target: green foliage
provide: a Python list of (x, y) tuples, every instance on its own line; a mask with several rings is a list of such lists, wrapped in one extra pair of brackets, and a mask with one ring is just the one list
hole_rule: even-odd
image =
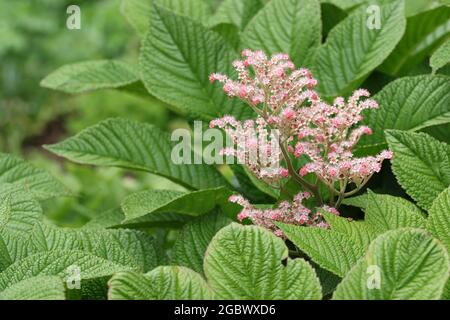
[[(48, 299), (177, 300), (222, 299), (251, 300), (293, 299), (450, 299), (450, 148), (449, 143), (450, 105), (449, 56), (450, 10), (442, 1), (432, 0), (129, 0), (102, 2), (83, 1), (83, 29), (67, 33), (61, 14), (70, 2), (43, 0), (48, 6), (9, 1), (0, 4), (0, 69), (0, 143), (4, 149), (24, 154), (33, 164), (11, 154), (0, 153), (0, 299)], [(338, 95), (346, 97), (359, 87), (370, 89), (381, 108), (365, 110), (363, 122), (374, 134), (362, 136), (354, 152), (365, 157), (387, 148), (395, 153), (390, 165), (387, 161), (364, 190), (358, 181), (345, 186), (336, 203), (331, 190), (322, 201), (339, 209), (339, 217), (309, 199), (305, 206), (325, 219), (324, 228), (277, 223), (278, 236), (265, 228), (234, 223), (241, 207), (229, 201), (231, 194), (242, 193), (257, 208), (274, 208), (303, 190), (292, 178), (276, 187), (258, 179), (243, 165), (178, 164), (173, 161), (177, 144), (168, 133), (179, 128), (191, 129), (193, 120), (207, 121), (230, 114), (243, 121), (256, 115), (245, 103), (227, 97), (219, 84), (209, 82), (211, 72), (236, 76), (232, 64), (244, 47), (269, 53), (288, 53), (297, 66), (310, 68), (324, 100), (331, 101)], [(81, 289), (72, 289), (71, 271), (79, 269)], [(304, 178), (322, 192), (325, 183), (309, 175)], [(52, 153), (76, 163), (71, 164), (42, 153), (41, 144)], [(380, 10), (381, 28), (376, 28), (377, 6)], [(203, 150), (187, 150), (191, 160)]]
[(380, 7), (383, 25), (380, 29), (368, 27), (368, 15), (365, 7), (356, 10), (330, 31), (326, 41), (318, 50), (313, 71), (318, 80), (319, 91), (326, 96), (334, 96), (340, 94), (347, 94), (352, 90), (358, 87), (373, 69), (380, 65), (383, 61), (393, 50), (403, 35), (406, 23), (404, 16), (404, 1), (397, 1), (389, 2), (385, 1)]
[[(423, 231), (415, 229), (400, 229), (385, 233), (372, 242), (366, 254), (350, 271), (338, 286), (332, 299), (345, 300), (351, 299), (378, 300), (403, 300), (440, 299), (443, 289), (449, 274), (449, 259), (445, 248), (437, 241)], [(377, 280), (370, 277), (379, 271), (379, 287), (371, 287), (367, 284), (375, 286)]]
[(429, 209), (433, 201), (450, 183), (450, 173), (449, 146), (436, 140), (429, 136), (423, 133), (412, 133), (401, 131), (389, 130), (387, 133), (387, 140), (390, 147), (394, 152), (393, 169), (398, 181), (407, 192), (412, 197), (417, 201), (418, 205), (425, 209)]

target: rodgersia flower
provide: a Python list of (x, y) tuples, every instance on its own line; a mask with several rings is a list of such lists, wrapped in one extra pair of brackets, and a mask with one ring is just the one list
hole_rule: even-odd
[[(277, 208), (271, 209), (258, 209), (241, 196), (239, 195), (233, 195), (228, 199), (232, 202), (240, 205), (244, 208), (238, 215), (238, 220), (242, 221), (243, 219), (248, 218), (255, 224), (266, 228), (274, 232), (277, 236), (284, 237), (282, 231), (273, 222), (280, 222), (290, 224), (315, 226), (323, 228), (328, 228), (328, 226), (319, 210), (314, 212), (303, 205), (302, 203), (304, 199), (308, 199), (311, 195), (307, 192), (300, 192), (294, 197), (292, 202), (284, 201), (279, 204)], [(333, 214), (339, 215), (339, 212), (334, 208), (326, 206), (322, 208)]]
[[(325, 103), (314, 90), (317, 81), (305, 67), (297, 70), (287, 54), (278, 54), (268, 57), (261, 51), (243, 50), (243, 59), (232, 63), (238, 74), (238, 80), (233, 80), (222, 74), (212, 74), (210, 78), (211, 82), (219, 81), (223, 86), (224, 92), (230, 97), (236, 97), (248, 103), (258, 116), (256, 121), (248, 120), (241, 122), (229, 116), (211, 121), (211, 125), (223, 128), (238, 146), (237, 150), (230, 148), (223, 150), (224, 154), (235, 156), (251, 170), (259, 178), (269, 183), (280, 182), (281, 178), (290, 177), (306, 190), (312, 193), (319, 207), (323, 202), (318, 191), (319, 180), (327, 186), (331, 194), (329, 204), (338, 208), (343, 198), (359, 191), (373, 174), (380, 171), (383, 159), (392, 159), (392, 152), (385, 150), (375, 156), (356, 158), (353, 154), (353, 149), (363, 135), (372, 134), (371, 128), (357, 125), (363, 119), (361, 112), (366, 109), (378, 108), (378, 104), (372, 99), (368, 99), (370, 95), (367, 90), (356, 90), (347, 101), (341, 97), (336, 98), (332, 104)], [(296, 196), (291, 203), (283, 202), (278, 209), (258, 210), (242, 198), (233, 198), (232, 201), (240, 203), (244, 208), (239, 218), (248, 217), (256, 224), (264, 226), (279, 233), (272, 221), (280, 221), (288, 223), (326, 226), (325, 222), (315, 216), (310, 216), (301, 223), (299, 213), (309, 209), (302, 207), (301, 200), (307, 196), (304, 193), (301, 199)], [(282, 156), (287, 168), (278, 167), (274, 170), (273, 163), (261, 163), (259, 156), (264, 157), (269, 155)], [(290, 154), (297, 158), (301, 157), (307, 163), (300, 168), (295, 168), (290, 158)], [(250, 161), (249, 150), (261, 149), (255, 162)], [(313, 184), (303, 177), (311, 172), (316, 176), (317, 182)], [(280, 150), (274, 151), (273, 144), (275, 138)], [(248, 152), (239, 152), (244, 146)], [(271, 133), (277, 131), (276, 139)], [(238, 138), (245, 138), (244, 143)], [(252, 135), (249, 131), (258, 132)]]

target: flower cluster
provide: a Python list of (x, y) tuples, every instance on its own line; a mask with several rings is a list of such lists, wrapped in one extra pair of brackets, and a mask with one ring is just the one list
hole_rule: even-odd
[(311, 161), (299, 170), (302, 176), (312, 172), (328, 185), (332, 186), (337, 181), (345, 181), (346, 184), (351, 183), (358, 185), (364, 184), (374, 172), (380, 172), (382, 160), (392, 158), (392, 152), (386, 150), (375, 156), (359, 158), (354, 157), (352, 150), (362, 136), (372, 134), (371, 128), (364, 126), (354, 127), (363, 119), (361, 113), (364, 109), (378, 108), (378, 104), (374, 100), (368, 99), (361, 101), (361, 97), (370, 97), (368, 90), (356, 90), (347, 102), (341, 97), (335, 99), (334, 103), (330, 105), (318, 99), (309, 106), (304, 106), (296, 110), (293, 121), (297, 138), (297, 144), (289, 149), (297, 158), (305, 154)]
[[(303, 205), (302, 203), (304, 199), (308, 199), (311, 195), (307, 192), (301, 192), (295, 196), (292, 202), (284, 201), (279, 204), (277, 208), (271, 209), (259, 209), (254, 206), (246, 199), (239, 195), (233, 195), (228, 199), (232, 202), (240, 205), (244, 208), (238, 215), (238, 219), (241, 221), (246, 218), (250, 219), (255, 224), (266, 228), (274, 232), (277, 236), (284, 237), (282, 231), (276, 226), (274, 222), (280, 222), (289, 224), (315, 226), (323, 228), (328, 228), (328, 226), (319, 210), (314, 212)], [(339, 215), (339, 212), (334, 208), (328, 206), (324, 206), (323, 209), (331, 213)]]
[[(360, 190), (373, 174), (380, 171), (383, 160), (392, 158), (392, 152), (385, 150), (377, 155), (358, 158), (354, 156), (353, 149), (363, 135), (371, 135), (371, 128), (357, 125), (363, 119), (362, 110), (378, 108), (378, 104), (370, 98), (369, 92), (363, 89), (357, 90), (346, 100), (342, 97), (337, 97), (331, 105), (321, 99), (314, 89), (318, 82), (305, 67), (297, 70), (287, 54), (278, 54), (268, 57), (261, 51), (243, 50), (243, 59), (232, 63), (238, 74), (238, 80), (233, 80), (222, 74), (212, 74), (210, 78), (211, 82), (217, 81), (221, 83), (226, 94), (230, 97), (236, 97), (248, 103), (258, 116), (256, 121), (248, 120), (242, 123), (229, 116), (211, 121), (211, 126), (222, 127), (238, 146), (238, 151), (228, 148), (224, 150), (224, 154), (236, 156), (255, 173), (257, 177), (268, 182), (276, 182), (285, 177), (291, 177), (305, 189), (312, 192), (318, 204), (322, 203), (317, 184), (308, 183), (304, 176), (312, 172), (329, 190), (331, 195), (330, 204), (338, 207), (343, 198)], [(300, 204), (307, 194), (296, 195), (292, 203), (283, 202), (278, 209), (258, 210), (251, 206), (245, 199), (236, 197), (231, 200), (241, 204), (244, 208), (239, 218), (249, 217), (253, 222), (278, 232), (272, 221), (282, 221), (288, 223), (326, 226), (317, 214), (303, 214), (307, 209)], [(274, 167), (260, 161), (260, 157), (266, 157), (270, 155), (283, 156), (287, 169), (278, 166), (276, 170), (266, 170)], [(247, 152), (238, 153), (241, 147), (251, 150), (259, 149), (259, 156), (252, 163)], [(300, 168), (294, 167), (290, 155), (303, 159), (307, 163)], [(268, 143), (277, 140), (280, 151), (275, 151)], [(268, 139), (271, 131), (277, 131), (277, 138)], [(354, 190), (346, 192), (352, 185)], [(249, 132), (256, 131), (256, 135)]]
[(210, 128), (216, 127), (224, 129), (228, 136), (231, 140), (233, 147), (228, 147), (221, 150), (221, 154), (227, 156), (234, 156), (238, 159), (239, 163), (246, 165), (253, 173), (256, 177), (270, 184), (278, 182), (280, 179), (288, 177), (288, 170), (280, 166), (281, 156), (278, 139), (276, 131), (268, 129), (267, 124), (261, 116), (255, 120), (247, 120), (242, 123), (230, 116), (225, 117), (211, 121)]

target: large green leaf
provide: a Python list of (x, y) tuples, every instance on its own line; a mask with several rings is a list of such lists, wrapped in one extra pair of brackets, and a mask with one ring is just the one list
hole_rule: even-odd
[(65, 287), (61, 278), (56, 276), (38, 276), (36, 277), (29, 278), (15, 284), (0, 292), (0, 300), (65, 300)]
[(81, 229), (59, 228), (44, 224), (37, 224), (34, 229), (31, 239), (31, 243), (34, 253), (68, 250), (77, 250), (89, 253), (95, 256), (118, 264), (131, 266), (135, 269), (144, 272), (152, 269), (157, 266), (157, 259), (153, 239), (142, 232), (131, 230), (122, 229), (114, 230), (90, 229)]
[(25, 237), (29, 236), (30, 231), (33, 229), (34, 225), (42, 219), (42, 209), (40, 205), (31, 194), (17, 186), (9, 184), (0, 184), (0, 234), (7, 233)]
[(368, 247), (371, 241), (376, 238), (377, 234), (376, 230), (369, 224), (364, 221), (349, 221), (349, 219), (332, 214), (327, 212), (323, 212), (324, 216), (326, 220), (330, 226), (332, 231), (344, 234), (350, 238), (356, 245), (364, 249)]
[(240, 30), (244, 29), (253, 17), (263, 6), (261, 0), (224, 0), (220, 5), (216, 12), (209, 20), (212, 27), (221, 24), (231, 24), (235, 26)]
[(417, 228), (425, 228), (426, 220), (421, 210), (412, 203), (402, 198), (388, 195), (375, 194), (375, 193), (369, 191), (367, 201), (368, 204), (365, 210), (365, 221), (375, 231), (380, 234), (390, 230), (408, 227)]
[(398, 182), (415, 201), (424, 209), (429, 209), (434, 199), (445, 189), (450, 185), (450, 162), (449, 158), (448, 145), (438, 141), (424, 133), (415, 133), (393, 130), (389, 130), (386, 134), (387, 139), (390, 149), (394, 151), (393, 170)]
[(231, 65), (236, 56), (233, 51), (217, 33), (213, 32), (185, 17), (178, 16), (154, 4), (152, 11), (150, 30), (144, 40), (141, 51), (140, 60), (141, 77), (148, 91), (159, 99), (180, 109), (185, 111), (191, 118), (207, 120), (226, 114), (231, 114), (239, 118), (245, 118), (251, 116), (251, 108), (236, 99), (228, 99), (221, 89), (219, 84), (212, 85), (209, 81), (209, 74), (216, 72), (227, 74), (233, 74)]
[(434, 72), (443, 67), (449, 63), (450, 63), (450, 39), (449, 39), (441, 45), (433, 54), (430, 59), (430, 66), (432, 67), (433, 71)]
[(0, 153), (0, 184), (7, 183), (14, 184), (32, 192), (34, 196), (40, 200), (44, 200), (53, 197), (69, 195), (69, 191), (57, 180), (44, 170), (36, 168), (25, 161), (15, 156), (7, 154)]
[(146, 171), (163, 176), (187, 187), (199, 189), (223, 185), (227, 183), (214, 167), (205, 165), (194, 165), (184, 164), (176, 165), (171, 158), (172, 147), (176, 144), (171, 141), (169, 135), (150, 125), (123, 119), (108, 119), (92, 127), (86, 129), (77, 135), (60, 143), (45, 147), (56, 154), (78, 163), (95, 165), (114, 166)]
[[(450, 271), (449, 258), (445, 248), (436, 240), (420, 229), (398, 229), (383, 234), (372, 242), (366, 254), (348, 274), (338, 286), (332, 298), (336, 299), (353, 300), (357, 299), (368, 300), (391, 300), (440, 299)], [(379, 288), (369, 286), (374, 278), (374, 274), (379, 272)]]
[(450, 33), (450, 7), (440, 7), (433, 10), (424, 12), (407, 19), (407, 25), (405, 33), (402, 39), (398, 44), (395, 50), (384, 62), (380, 67), (381, 70), (392, 75), (407, 74), (413, 67), (421, 62), (429, 54), (443, 42)]
[(346, 10), (350, 9), (359, 5), (369, 0), (320, 0), (321, 3), (329, 3), (334, 5), (341, 9)]
[(41, 81), (41, 86), (52, 89), (62, 91), (68, 93), (79, 93), (101, 89), (119, 88), (139, 81), (139, 74), (135, 66), (129, 64), (121, 61), (107, 60), (101, 60), (97, 61), (87, 61), (63, 66), (53, 72)]
[(320, 5), (317, 0), (273, 0), (266, 5), (253, 19), (248, 25), (243, 34), (243, 45), (249, 48), (263, 50), (268, 54), (281, 53), (288, 53), (291, 57), (296, 65), (301, 66), (309, 66), (312, 58), (321, 40), (321, 20)]
[(212, 299), (213, 295), (210, 289), (203, 278), (198, 274), (189, 269), (182, 267), (166, 266), (164, 267), (159, 267), (146, 274), (141, 274), (134, 272), (124, 272), (114, 275), (109, 282), (109, 287), (108, 298), (112, 300), (189, 300)]
[(444, 244), (450, 253), (450, 186), (440, 194), (434, 201), (429, 211), (429, 217), (427, 223), (427, 229)]
[(288, 258), (288, 250), (283, 241), (264, 229), (253, 226), (245, 227), (234, 223), (218, 231), (208, 247), (204, 263), (204, 270), (209, 284), (220, 299), (321, 299), (320, 283), (312, 267), (302, 259), (292, 260)]
[(328, 230), (316, 227), (306, 227), (283, 224), (277, 224), (285, 234), (289, 240), (293, 242), (298, 248), (304, 252), (316, 263), (323, 268), (341, 277), (343, 277), (365, 252), (364, 243), (359, 244), (355, 243), (358, 238), (352, 239), (351, 235), (332, 230)]
[(422, 76), (408, 77), (402, 78), (392, 82), (383, 88), (374, 98), (380, 105), (380, 109), (366, 110), (364, 113), (364, 123), (372, 129), (373, 133), (372, 135), (362, 137), (358, 145), (358, 152), (366, 154), (373, 154), (386, 147), (386, 143), (384, 133), (384, 129), (395, 129), (413, 131), (417, 131), (426, 127), (450, 122), (450, 77), (444, 76), (436, 76), (424, 75)]
[(208, 17), (210, 13), (210, 8), (204, 0), (122, 0), (121, 9), (122, 14), (126, 17), (128, 21), (135, 29), (142, 38), (148, 30), (150, 22), (152, 4), (155, 3), (179, 15), (188, 17), (199, 22), (206, 23)]
[(219, 230), (231, 222), (227, 217), (219, 212), (214, 212), (198, 218), (187, 224), (183, 227), (175, 242), (171, 253), (172, 257), (171, 262), (175, 265), (179, 265), (187, 267), (199, 273), (203, 274), (203, 261), (207, 247), (214, 236)]
[(0, 273), (0, 292), (24, 280), (38, 276), (50, 276), (54, 275), (62, 277), (68, 276), (68, 268), (72, 266), (78, 267), (80, 271), (80, 280), (93, 279), (108, 276), (114, 273), (122, 271), (133, 271), (131, 267), (118, 264), (85, 252), (77, 250), (54, 250), (56, 251), (36, 253), (16, 262)]
[(206, 189), (188, 193), (184, 192), (167, 190), (150, 190), (136, 193), (131, 195), (124, 199), (121, 206), (125, 216), (123, 223), (127, 224), (132, 223), (143, 223), (157, 221), (164, 219), (162, 216), (168, 213), (173, 213), (196, 217), (204, 214), (221, 205), (228, 207), (233, 207), (236, 214), (239, 210), (239, 206), (233, 206), (229, 204), (227, 200), (232, 193), (225, 188), (217, 188), (215, 189)]
[(385, 58), (391, 53), (402, 36), (405, 29), (404, 4), (403, 0), (394, 1), (375, 1), (380, 5), (381, 25), (380, 29), (368, 27), (369, 16), (365, 6), (354, 11), (331, 31), (324, 45), (319, 48), (315, 62), (314, 75), (318, 80), (319, 91), (326, 96), (333, 96), (341, 94), (346, 94), (360, 85), (370, 72), (382, 63)]

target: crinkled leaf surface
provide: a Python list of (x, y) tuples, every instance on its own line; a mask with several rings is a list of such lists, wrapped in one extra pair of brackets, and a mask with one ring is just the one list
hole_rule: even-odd
[[(209, 284), (220, 299), (321, 299), (320, 283), (311, 265), (302, 259), (288, 259), (288, 250), (283, 241), (267, 231), (261, 228), (253, 226), (243, 226), (233, 223), (219, 231), (212, 240), (207, 250), (204, 263), (204, 270)], [(286, 266), (281, 262), (287, 259)]]
[[(399, 229), (384, 233), (372, 242), (366, 254), (346, 276), (338, 286), (333, 296), (334, 299), (352, 300), (356, 299), (371, 300), (406, 300), (429, 299), (440, 299), (450, 271), (448, 254), (443, 246), (436, 240), (422, 230), (416, 229)], [(379, 275), (379, 288), (367, 286), (375, 284), (377, 275)]]
[(272, 0), (253, 18), (244, 31), (242, 41), (244, 46), (257, 50), (264, 50), (267, 54), (284, 53), (288, 53), (298, 67), (303, 66), (309, 66), (316, 50), (320, 44), (322, 27), (321, 23), (320, 6), (319, 2), (315, 0)]
[(65, 287), (61, 278), (57, 276), (38, 276), (36, 277), (29, 278), (15, 284), (0, 292), (0, 300), (65, 300)]
[(387, 147), (385, 137), (384, 130), (389, 129), (395, 129), (409, 131), (417, 131), (424, 128), (450, 122), (450, 77), (442, 76), (420, 75), (422, 76), (407, 77), (401, 78), (390, 83), (381, 90), (374, 98), (379, 104), (379, 109), (365, 110), (363, 123), (371, 128), (374, 134), (363, 136), (357, 146), (357, 152), (364, 154), (373, 154)]
[(449, 39), (441, 45), (433, 54), (430, 59), (430, 65), (433, 69), (434, 72), (448, 64), (450, 61), (450, 39)]
[(390, 148), (394, 153), (393, 165), (392, 167), (397, 180), (410, 196), (416, 200), (419, 206), (426, 210), (430, 208), (433, 201), (440, 193), (450, 185), (450, 165), (448, 147), (445, 143), (440, 142), (428, 135), (423, 133), (415, 133), (393, 130), (389, 130), (386, 134), (387, 140)]
[(381, 64), (386, 57), (392, 52), (404, 33), (406, 22), (404, 15), (404, 2), (400, 0), (394, 1), (376, 1), (371, 4), (379, 4), (382, 25), (380, 29), (368, 27), (368, 21), (371, 20), (365, 6), (357, 9), (331, 30), (325, 43), (318, 49), (313, 74), (318, 80), (318, 88), (321, 93), (327, 96), (334, 96), (348, 93), (359, 86), (371, 71)]
[(187, 268), (175, 266), (159, 267), (146, 274), (141, 274), (134, 272), (122, 272), (113, 276), (109, 283), (109, 287), (108, 298), (112, 300), (189, 300), (212, 299), (213, 295), (205, 280), (198, 274)]

